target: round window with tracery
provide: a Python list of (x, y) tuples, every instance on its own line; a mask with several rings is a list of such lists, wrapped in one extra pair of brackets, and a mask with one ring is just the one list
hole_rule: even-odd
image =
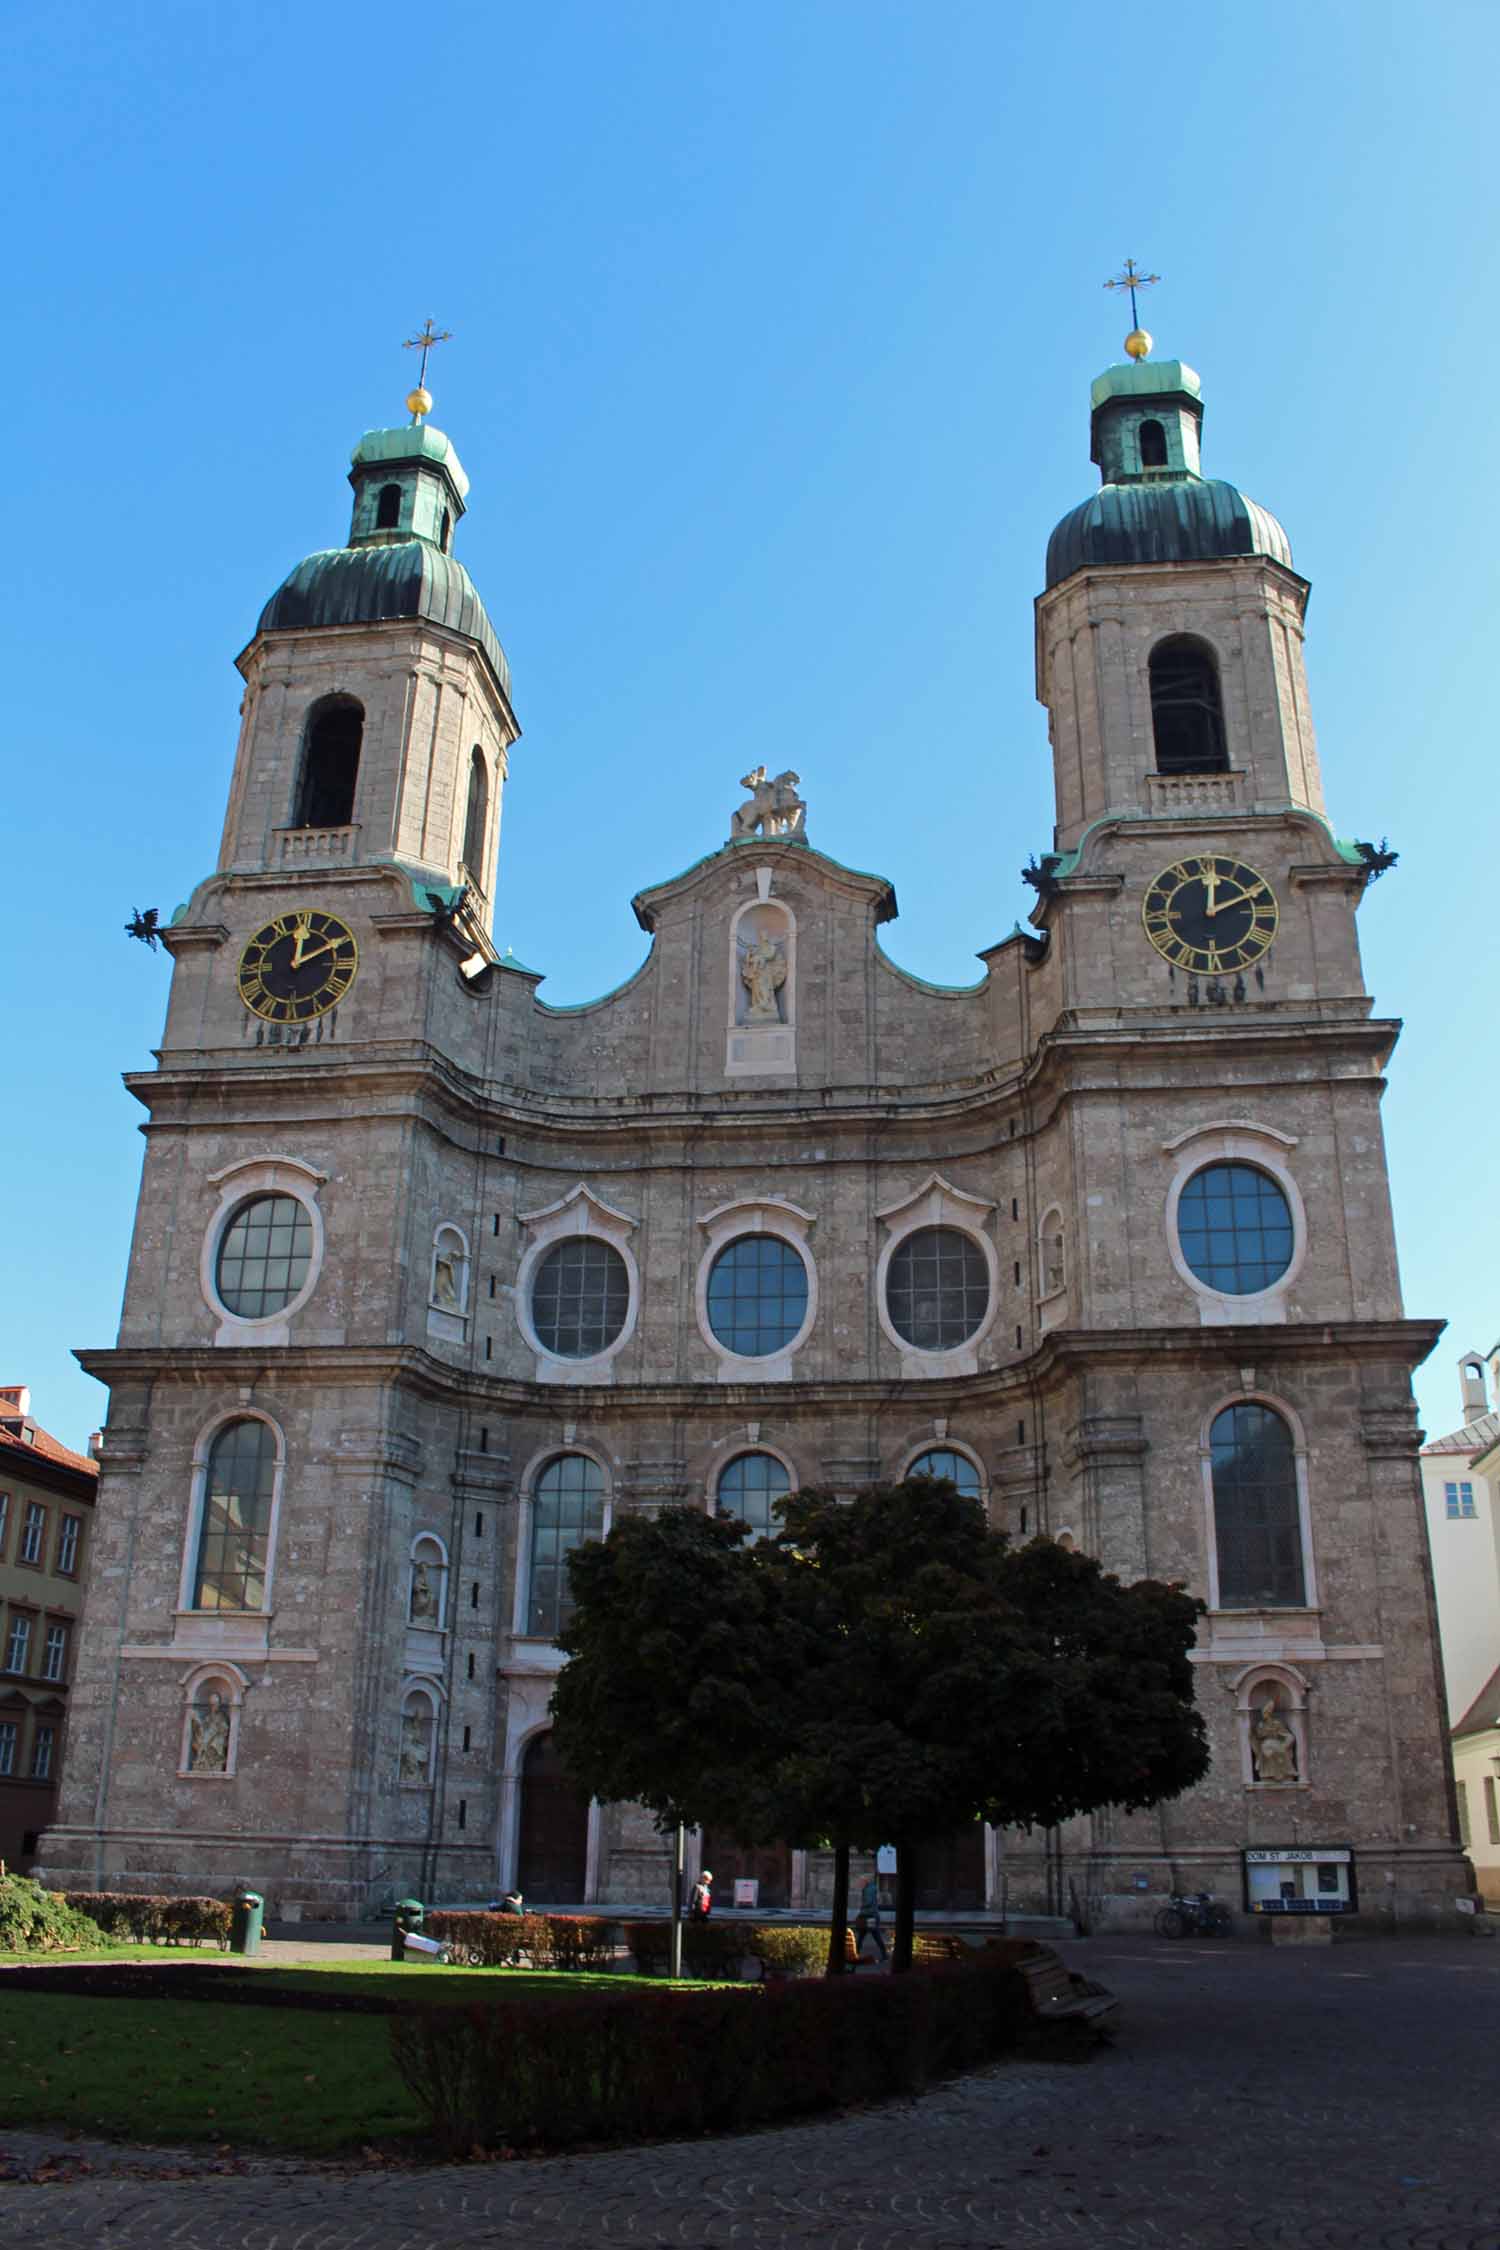
[(542, 1257), (531, 1288), (531, 1318), (536, 1335), (545, 1350), (563, 1358), (582, 1359), (601, 1353), (618, 1339), (626, 1324), (629, 1302), (629, 1276), (623, 1257), (613, 1245), (594, 1237), (580, 1237), (556, 1245)]
[(307, 1279), (313, 1248), (313, 1227), (308, 1212), (299, 1199), (281, 1194), (263, 1194), (251, 1198), (237, 1206), (221, 1236), (214, 1278), (220, 1301), (229, 1313), (243, 1319), (266, 1318), (284, 1309), (301, 1291)]
[(986, 1261), (978, 1244), (965, 1233), (950, 1227), (922, 1227), (902, 1238), (891, 1255), (886, 1278), (886, 1310), (897, 1335), (917, 1350), (946, 1351), (967, 1342), (982, 1327), (989, 1305), (989, 1277)]

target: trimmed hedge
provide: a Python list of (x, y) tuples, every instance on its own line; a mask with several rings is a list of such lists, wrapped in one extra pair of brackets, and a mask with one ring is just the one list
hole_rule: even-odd
[(0, 1951), (69, 1952), (100, 1944), (104, 1938), (100, 1928), (63, 1895), (48, 1891), (34, 1880), (0, 1872)]
[(444, 2156), (724, 2131), (876, 2098), (918, 2092), (933, 2079), (971, 2068), (1018, 2045), (1028, 2023), (1024, 1984), (1013, 1968), (926, 1970), (901, 1979), (821, 1980), (694, 1992), (630, 1988), (504, 1998), (472, 2008), (418, 2008), (394, 2018), (391, 2029), (395, 2067), (423, 2111), (432, 2142)]
[[(614, 1967), (616, 1931), (642, 1974), (667, 1974), (671, 1921), (622, 1922), (613, 1917), (522, 1915), (440, 1909), (427, 1914), (422, 1930), (449, 1947), (454, 1957), (476, 1965), (504, 1967), (523, 1957), (532, 1967), (600, 1971)], [(772, 1973), (821, 1972), (827, 1960), (827, 1926), (686, 1922), (683, 1926), (683, 1963), (688, 1974), (708, 1978), (736, 1978), (742, 1958), (752, 1956)], [(854, 1960), (852, 1936), (846, 1943), (847, 1959)]]
[(117, 1941), (194, 1944), (212, 1940), (224, 1951), (228, 1947), (233, 1917), (230, 1903), (211, 1897), (116, 1893), (64, 1892), (58, 1895), (77, 1911), (88, 1916), (106, 1938)]
[(454, 1957), (478, 1966), (508, 1966), (523, 1956), (534, 1967), (575, 1971), (606, 1970), (613, 1966), (615, 1919), (595, 1916), (566, 1917), (529, 1914), (509, 1916), (493, 1912), (439, 1909), (425, 1916), (422, 1932), (448, 1946)]

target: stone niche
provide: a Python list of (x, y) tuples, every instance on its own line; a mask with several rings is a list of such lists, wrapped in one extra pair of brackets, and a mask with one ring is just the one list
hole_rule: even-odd
[(770, 885), (759, 882), (760, 896), (735, 914), (730, 931), (726, 1074), (735, 1075), (762, 1073), (793, 1074), (796, 1069), (796, 921), (788, 905), (765, 895)]

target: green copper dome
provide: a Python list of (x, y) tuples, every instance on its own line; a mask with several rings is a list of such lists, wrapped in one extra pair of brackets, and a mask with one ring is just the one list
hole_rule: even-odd
[(1048, 589), (1084, 566), (1214, 560), (1260, 554), (1292, 568), (1290, 542), (1276, 518), (1225, 480), (1205, 479), (1200, 471), (1199, 441), (1203, 409), (1197, 373), (1180, 361), (1130, 363), (1107, 370), (1092, 386), (1091, 456), (1101, 469), (1101, 489), (1059, 521), (1048, 542), (1045, 576)]
[(476, 588), (450, 549), (464, 507), (469, 483), (449, 438), (427, 424), (367, 432), (353, 452), (350, 479), (355, 495), (348, 545), (312, 554), (296, 566), (262, 609), (257, 631), (305, 630), (415, 619), (426, 620), (467, 637), (481, 648), (508, 697), (510, 690), (509, 666)]

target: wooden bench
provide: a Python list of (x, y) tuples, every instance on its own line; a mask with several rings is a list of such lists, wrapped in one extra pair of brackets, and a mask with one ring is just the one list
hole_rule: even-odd
[(1095, 2037), (1107, 2036), (1114, 2029), (1119, 2010), (1118, 1998), (1094, 1981), (1071, 1972), (1051, 1948), (1036, 1943), (1015, 1965), (1025, 1984), (1030, 2012), (1042, 2023), (1076, 2029)]

